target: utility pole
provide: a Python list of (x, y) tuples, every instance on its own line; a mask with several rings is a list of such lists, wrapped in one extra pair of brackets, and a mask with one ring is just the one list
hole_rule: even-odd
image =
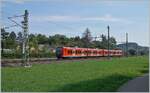
[(107, 26), (108, 32), (108, 59), (110, 58), (109, 49), (110, 51), (109, 39), (109, 29), (110, 29), (109, 25)]
[[(7, 29), (10, 29), (8, 28), (17, 26), (21, 27), (23, 30), (23, 38), (22, 45), (23, 43), (22, 48), (22, 52), (23, 64), (22, 65), (26, 67), (29, 67), (30, 66), (29, 61), (29, 48), (28, 41), (29, 43), (28, 35), (29, 31), (28, 30), (28, 16), (29, 14), (27, 10), (26, 9), (24, 15), (15, 16), (11, 17), (8, 17), (8, 19), (14, 23), (16, 24), (8, 27), (4, 27)], [(13, 18), (17, 18), (18, 17), (23, 17), (24, 21), (20, 22), (23, 24), (20, 24), (13, 19)]]
[(138, 43), (136, 46), (136, 56), (138, 56)]
[(24, 21), (22, 21), (23, 29), (23, 47), (22, 51), (23, 57), (23, 65), (25, 66), (29, 66), (29, 48), (28, 41), (29, 43), (28, 34), (28, 16), (29, 14), (27, 10), (25, 10), (24, 19)]
[(126, 33), (126, 57), (128, 57), (128, 33)]

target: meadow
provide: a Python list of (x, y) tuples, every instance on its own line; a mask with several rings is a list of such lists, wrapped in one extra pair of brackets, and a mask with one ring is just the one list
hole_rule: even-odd
[(17, 67), (2, 67), (1, 70), (1, 86), (2, 92), (11, 92), (9, 91), (18, 92), (34, 92), (43, 91), (41, 92), (58, 91), (64, 92), (69, 91), (71, 92), (88, 91), (92, 92), (97, 91), (101, 92), (108, 91), (117, 91), (117, 90), (121, 85), (130, 80), (138, 76), (140, 76), (144, 74), (149, 72), (149, 63), (148, 56), (140, 56), (138, 57), (118, 58), (112, 58), (111, 60), (95, 61), (91, 60), (82, 62), (62, 62), (56, 63), (52, 62), (51, 64), (33, 64), (31, 68)]

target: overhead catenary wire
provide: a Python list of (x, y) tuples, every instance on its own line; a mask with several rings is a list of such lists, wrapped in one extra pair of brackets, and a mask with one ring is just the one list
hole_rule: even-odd
[(5, 26), (1, 28), (8, 29), (12, 27), (17, 27), (19, 25), (13, 25), (9, 26)]
[(22, 28), (25, 28), (20, 24), (15, 21), (16, 20), (11, 19), (15, 17), (8, 17), (8, 19), (14, 23)]

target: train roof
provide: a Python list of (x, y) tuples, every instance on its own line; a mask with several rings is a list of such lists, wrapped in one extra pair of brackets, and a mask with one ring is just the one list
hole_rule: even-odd
[[(75, 49), (85, 49), (94, 50), (98, 50), (96, 49), (100, 50), (103, 50), (108, 51), (108, 49), (104, 49), (92, 48), (86, 48), (74, 47), (56, 47), (58, 48), (62, 48)], [(123, 51), (120, 49), (111, 49), (113, 50), (109, 50), (112, 51)]]

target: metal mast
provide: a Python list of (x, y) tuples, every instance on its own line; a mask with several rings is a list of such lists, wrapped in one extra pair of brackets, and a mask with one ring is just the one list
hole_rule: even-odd
[(128, 57), (128, 33), (126, 33), (126, 57)]
[(109, 25), (107, 26), (108, 30), (108, 59), (110, 58), (109, 49), (110, 51), (109, 39), (109, 29), (110, 29)]
[(24, 19), (24, 21), (22, 21), (23, 29), (23, 47), (22, 51), (23, 55), (23, 65), (25, 66), (29, 66), (29, 47), (28, 42), (29, 44), (28, 33), (29, 33), (28, 28), (28, 16), (29, 14), (27, 10), (25, 10)]

